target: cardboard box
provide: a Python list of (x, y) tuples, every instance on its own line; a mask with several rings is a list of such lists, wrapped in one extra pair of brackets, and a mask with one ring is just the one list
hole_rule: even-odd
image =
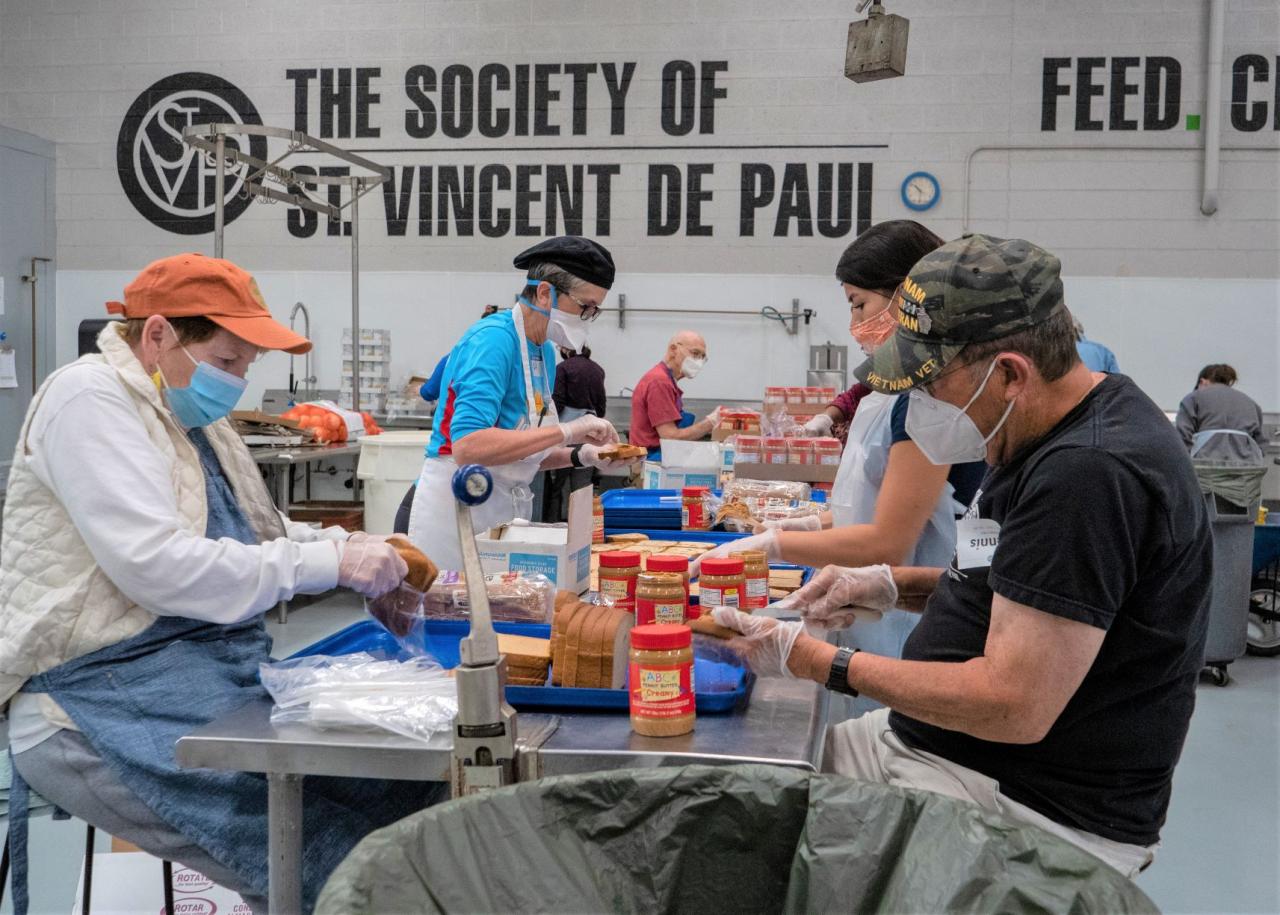
[(590, 485), (572, 492), (570, 498), (567, 524), (504, 525), (476, 538), (477, 546), (484, 571), (488, 573), (513, 571), (543, 574), (560, 589), (584, 593), (590, 585), (590, 556), (593, 494)]
[(791, 481), (813, 483), (833, 483), (839, 469), (836, 465), (806, 464), (793, 464), (735, 463), (734, 468), (735, 477), (746, 479)]
[[(98, 915), (136, 915), (140, 913), (164, 913), (162, 862), (153, 856), (136, 851), (94, 854), (91, 911)], [(238, 894), (213, 882), (199, 872), (174, 862), (173, 867), (173, 884), (176, 915), (251, 915), (251, 911)], [(82, 870), (72, 912), (83, 912), (82, 901), (84, 879)]]
[(694, 442), (667, 439), (661, 441), (662, 453), (662, 463), (646, 462), (644, 473), (644, 489), (679, 489), (684, 487), (703, 486), (717, 489), (723, 464), (723, 448), (720, 442)]

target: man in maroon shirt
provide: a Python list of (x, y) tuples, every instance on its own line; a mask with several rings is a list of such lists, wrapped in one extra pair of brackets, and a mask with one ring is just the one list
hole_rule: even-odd
[(707, 355), (706, 342), (697, 332), (685, 330), (673, 335), (664, 358), (643, 376), (633, 390), (629, 440), (631, 444), (648, 448), (651, 454), (656, 453), (661, 439), (697, 440), (707, 436), (719, 421), (719, 407), (698, 422), (683, 410), (683, 393), (676, 383), (683, 378), (693, 378), (705, 365)]

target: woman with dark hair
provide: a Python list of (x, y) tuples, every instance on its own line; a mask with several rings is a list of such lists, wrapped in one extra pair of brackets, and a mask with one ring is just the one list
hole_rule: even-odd
[(1195, 389), (1180, 402), (1175, 424), (1187, 448), (1192, 449), (1198, 438), (1203, 442), (1210, 433), (1221, 432), (1239, 433), (1251, 438), (1264, 450), (1268, 444), (1260, 406), (1248, 396), (1234, 387), (1238, 379), (1236, 370), (1228, 364), (1211, 364), (1205, 366), (1198, 375)]
[[(912, 220), (893, 220), (877, 224), (869, 228), (845, 249), (837, 263), (835, 274), (845, 288), (845, 294), (851, 305), (851, 317), (854, 324), (864, 316), (854, 307), (855, 297), (861, 302), (882, 300), (886, 303), (913, 265), (925, 254), (941, 245), (943, 241), (924, 226)], [(812, 418), (804, 427), (807, 433), (815, 436), (834, 435), (844, 444), (847, 440), (848, 427), (862, 398), (871, 393), (871, 388), (856, 382), (852, 387), (842, 393), (821, 413)]]
[[(861, 401), (852, 422), (841, 464), (829, 500), (830, 510), (821, 517), (765, 523), (753, 536), (724, 545), (704, 555), (713, 556), (744, 550), (764, 550), (771, 560), (818, 566), (947, 566), (955, 549), (957, 515), (963, 512), (981, 483), (986, 464), (933, 465), (906, 433), (907, 397), (870, 392)], [(897, 288), (920, 257), (943, 245), (943, 240), (918, 223), (902, 220), (874, 225), (851, 243), (838, 261), (837, 274), (851, 310), (850, 333), (868, 355), (892, 335), (898, 325)], [(876, 621), (853, 622), (852, 615), (826, 620), (829, 629), (841, 629), (838, 643), (892, 657), (901, 657), (902, 646), (919, 615), (895, 608)], [(871, 699), (832, 695), (831, 718), (832, 724), (879, 706)]]

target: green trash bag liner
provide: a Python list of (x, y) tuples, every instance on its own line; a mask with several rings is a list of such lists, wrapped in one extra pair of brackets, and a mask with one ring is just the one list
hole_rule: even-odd
[(331, 876), (316, 905), (318, 915), (363, 915), (369, 913), (619, 912), (623, 913), (828, 912), (1150, 913), (1159, 910), (1133, 883), (1093, 855), (1036, 828), (1014, 825), (973, 805), (932, 793), (765, 765), (626, 770), (551, 778), (463, 798), (422, 811), (365, 837)]
[(1203, 493), (1216, 495), (1236, 506), (1247, 509), (1261, 499), (1263, 480), (1267, 471), (1266, 467), (1249, 467), (1245, 468), (1217, 466), (1210, 466), (1200, 463), (1193, 462), (1196, 475)]

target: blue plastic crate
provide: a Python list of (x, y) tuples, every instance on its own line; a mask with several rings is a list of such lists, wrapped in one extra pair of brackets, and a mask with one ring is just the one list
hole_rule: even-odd
[[(523, 686), (508, 685), (506, 699), (518, 710), (556, 710), (629, 711), (629, 695), (626, 690)], [(754, 678), (742, 667), (696, 657), (694, 673), (696, 710), (700, 714), (722, 714), (732, 711), (747, 695)], [(295, 653), (292, 658), (320, 655), (338, 656), (362, 651), (391, 658), (408, 658), (394, 637), (375, 621), (365, 619)], [(469, 632), (470, 622), (426, 620), (424, 637), (429, 653), (447, 669), (459, 664), (459, 642)], [(551, 626), (543, 624), (494, 622), (494, 630), (503, 633), (549, 639)]]

